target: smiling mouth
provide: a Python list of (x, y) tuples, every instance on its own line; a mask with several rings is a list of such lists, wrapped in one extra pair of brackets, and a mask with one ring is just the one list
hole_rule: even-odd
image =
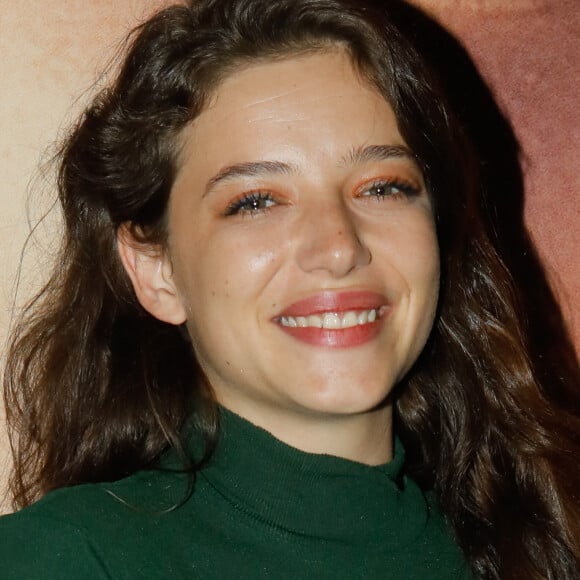
[(313, 314), (306, 316), (281, 316), (278, 321), (281, 326), (292, 328), (314, 328), (332, 330), (340, 330), (373, 323), (382, 316), (383, 307), (364, 310), (351, 310), (343, 312), (330, 312), (317, 314)]

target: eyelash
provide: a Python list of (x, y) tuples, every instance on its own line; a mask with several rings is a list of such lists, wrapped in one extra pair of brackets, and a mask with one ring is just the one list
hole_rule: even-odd
[(253, 215), (265, 211), (270, 205), (263, 206), (264, 203), (275, 202), (274, 198), (270, 193), (264, 192), (251, 192), (236, 200), (229, 205), (224, 212), (224, 216), (230, 216), (242, 213), (246, 213)]
[[(381, 201), (385, 200), (387, 198), (397, 199), (402, 197), (405, 198), (409, 198), (417, 195), (421, 192), (419, 188), (407, 182), (387, 179), (378, 179), (364, 184), (358, 188), (359, 193), (358, 197), (373, 197)], [(379, 192), (365, 196), (365, 193), (373, 189), (378, 190), (382, 189), (387, 191), (393, 189), (399, 191), (381, 193)]]
[[(415, 196), (420, 193), (420, 189), (406, 182), (394, 180), (382, 179), (378, 179), (365, 184), (359, 188), (359, 192), (358, 197), (373, 197), (381, 201), (387, 198), (397, 199), (402, 197), (407, 198)], [(269, 192), (251, 192), (232, 202), (225, 210), (223, 215), (227, 217), (243, 213), (254, 215), (265, 211), (275, 203), (275, 199)], [(379, 190), (382, 189), (387, 190), (392, 189), (399, 190), (391, 193), (378, 193), (367, 195), (363, 194), (373, 189)]]

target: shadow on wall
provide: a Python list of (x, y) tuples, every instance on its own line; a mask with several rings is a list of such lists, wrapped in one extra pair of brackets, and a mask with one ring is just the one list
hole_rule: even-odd
[(488, 231), (512, 274), (517, 288), (521, 289), (522, 307), (526, 317), (529, 345), (533, 365), (539, 376), (546, 377), (546, 383), (555, 391), (549, 394), (562, 405), (569, 406), (564, 394), (568, 390), (560, 388), (562, 377), (578, 374), (578, 362), (574, 346), (559, 305), (524, 222), (524, 182), (520, 159), (520, 147), (510, 123), (501, 112), (491, 92), (466, 51), (456, 38), (420, 10), (407, 4), (401, 3), (395, 6), (400, 16), (409, 23), (408, 29), (414, 36), (414, 40), (438, 74), (454, 109), (474, 147), (480, 161), (479, 169), (483, 195), (480, 200)]

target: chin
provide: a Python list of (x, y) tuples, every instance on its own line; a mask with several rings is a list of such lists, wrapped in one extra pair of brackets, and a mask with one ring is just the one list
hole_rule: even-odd
[(340, 416), (345, 415), (358, 415), (377, 411), (390, 405), (392, 388), (385, 388), (384, 384), (374, 387), (361, 381), (355, 389), (352, 382), (332, 385), (317, 389), (309, 394), (301, 403), (303, 407), (309, 409), (314, 413)]

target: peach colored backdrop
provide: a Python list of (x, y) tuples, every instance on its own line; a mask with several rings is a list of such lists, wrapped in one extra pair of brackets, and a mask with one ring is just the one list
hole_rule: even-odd
[[(578, 38), (580, 12), (573, 0), (416, 0), (462, 40), (495, 93), (498, 103), (511, 119), (524, 150), (526, 179), (526, 220), (543, 255), (577, 343), (580, 347), (580, 318), (574, 301), (580, 296), (580, 199), (580, 163), (577, 153), (580, 136), (580, 109), (577, 105), (580, 53)], [(0, 219), (0, 345), (7, 331), (22, 246), (29, 230), (26, 205), (28, 191), (52, 193), (51, 176), (39, 170), (54, 141), (78, 113), (94, 91), (93, 84), (127, 32), (155, 8), (170, 3), (166, 0), (43, 0), (34, 3), (0, 0), (0, 42), (2, 90), (0, 94), (0, 197), (2, 208)], [(22, 302), (38, 284), (50, 259), (58, 217), (52, 216), (36, 233), (26, 253), (16, 302)], [(0, 491), (8, 463), (7, 448), (0, 436)], [(29, 212), (33, 220), (49, 209), (48, 202), (39, 202), (37, 196)]]

